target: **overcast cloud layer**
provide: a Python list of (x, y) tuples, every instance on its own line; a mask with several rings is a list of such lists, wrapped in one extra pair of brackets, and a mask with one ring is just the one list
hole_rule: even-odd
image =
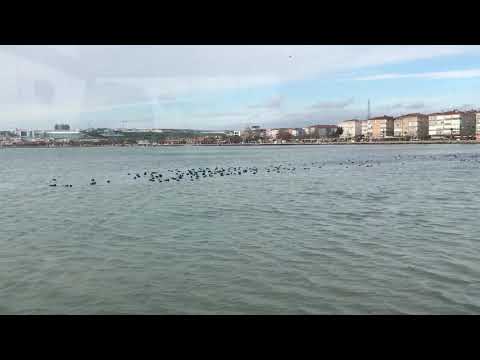
[[(126, 124), (131, 127), (144, 127), (224, 129), (257, 123), (267, 126), (298, 126), (308, 123), (336, 122), (346, 118), (365, 117), (365, 97), (371, 90), (376, 110), (388, 112), (423, 111), (469, 103), (477, 104), (477, 99), (468, 97), (463, 101), (445, 103), (442, 92), (429, 91), (427, 82), (470, 80), (480, 78), (480, 69), (466, 66), (457, 59), (479, 58), (480, 50), (479, 46), (0, 46), (0, 128), (5, 129), (18, 127), (51, 128), (55, 122), (66, 121), (77, 127), (98, 126), (118, 127)], [(414, 88), (424, 91), (416, 96), (410, 91), (402, 92), (398, 89), (406, 84), (391, 84), (404, 81), (416, 81)], [(466, 94), (477, 88), (477, 83), (462, 84)], [(414, 68), (411, 64), (427, 64), (432, 61), (432, 69)]]

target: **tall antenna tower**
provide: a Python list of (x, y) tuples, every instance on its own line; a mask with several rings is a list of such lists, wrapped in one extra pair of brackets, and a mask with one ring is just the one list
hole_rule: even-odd
[(371, 111), (370, 106), (370, 99), (368, 99), (368, 105), (367, 116), (367, 120), (370, 119), (371, 114), (370, 109)]

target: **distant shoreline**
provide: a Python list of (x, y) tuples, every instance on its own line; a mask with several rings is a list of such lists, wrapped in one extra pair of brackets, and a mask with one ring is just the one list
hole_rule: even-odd
[(285, 146), (301, 146), (330, 145), (401, 145), (440, 144), (480, 144), (480, 141), (473, 140), (465, 141), (426, 141), (404, 142), (396, 142), (392, 141), (382, 142), (335, 142), (313, 143), (296, 143), (274, 144), (214, 144), (193, 144), (190, 146), (209, 146), (213, 147), (224, 146)]
[(460, 141), (414, 141), (409, 142), (395, 141), (358, 142), (334, 142), (312, 143), (293, 143), (275, 144), (271, 143), (257, 144), (169, 144), (147, 145), (116, 145), (110, 144), (96, 145), (92, 144), (86, 145), (72, 145), (66, 144), (51, 146), (53, 145), (36, 145), (26, 144), (4, 145), (0, 145), (0, 149), (7, 148), (50, 148), (54, 149), (63, 148), (119, 148), (139, 148), (168, 147), (182, 147), (186, 146), (199, 147), (230, 147), (281, 146), (314, 146), (337, 145), (424, 145), (469, 144), (480, 144), (480, 141), (472, 140), (464, 140)]

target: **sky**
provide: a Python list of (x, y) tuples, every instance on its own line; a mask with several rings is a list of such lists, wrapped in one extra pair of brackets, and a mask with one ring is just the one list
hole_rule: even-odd
[(455, 108), (464, 109), (480, 108), (480, 46), (409, 46), (405, 45), (295, 46), (260, 45), (244, 46), (197, 45), (159, 46), (49, 46), (45, 45), (25, 46), (1, 45), (0, 50), (0, 130), (20, 128), (52, 129), (56, 123), (68, 123), (73, 128), (101, 127), (174, 128), (207, 129), (211, 130), (240, 129), (252, 124), (267, 127), (300, 127), (316, 124), (334, 124), (347, 119), (367, 117), (367, 101), (371, 101), (371, 115), (398, 115), (414, 112), (427, 113)]

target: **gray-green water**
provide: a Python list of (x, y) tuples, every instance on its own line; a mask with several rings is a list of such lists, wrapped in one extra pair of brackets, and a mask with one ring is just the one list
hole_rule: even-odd
[[(480, 145), (432, 145), (380, 146), (185, 147), (165, 148), (0, 149), (0, 313), (83, 313), (210, 314), (279, 313), (289, 314), (376, 313), (480, 313), (480, 188), (477, 182), (480, 175)], [(205, 178), (195, 181), (160, 183), (132, 179), (127, 172), (207, 167), (258, 166), (258, 174)], [(295, 172), (267, 173), (263, 168), (280, 164), (297, 167)], [(73, 184), (72, 188), (48, 187), (51, 177), (56, 177), (59, 184)], [(97, 185), (89, 186), (90, 178), (97, 179)]]

